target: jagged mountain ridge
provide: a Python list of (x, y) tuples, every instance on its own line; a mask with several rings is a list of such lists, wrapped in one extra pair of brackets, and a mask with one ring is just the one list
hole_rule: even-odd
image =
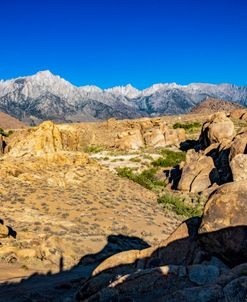
[(115, 87), (107, 89), (102, 89), (96, 86), (88, 86), (76, 87), (69, 82), (55, 75), (48, 71), (41, 71), (34, 75), (5, 81), (0, 81), (0, 111), (10, 114), (23, 121), (30, 123), (37, 123), (43, 120), (51, 119), (57, 122), (69, 122), (92, 121), (98, 119), (107, 119), (111, 117), (121, 118), (136, 118), (144, 116), (155, 116), (176, 114), (180, 114), (188, 112), (205, 98), (209, 97), (221, 99), (228, 101), (236, 102), (247, 107), (247, 86), (242, 87), (230, 84), (217, 84), (219, 85), (197, 83), (183, 86), (175, 83), (167, 84), (156, 84), (144, 90), (138, 90), (130, 85)]

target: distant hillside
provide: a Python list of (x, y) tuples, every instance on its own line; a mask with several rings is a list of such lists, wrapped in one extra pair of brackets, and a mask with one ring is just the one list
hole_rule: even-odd
[(243, 108), (242, 106), (237, 103), (232, 102), (214, 98), (207, 98), (205, 99), (193, 108), (192, 107), (191, 113), (200, 114), (210, 114), (221, 111), (231, 111), (231, 110)]
[(5, 113), (1, 112), (0, 113), (0, 128), (7, 129), (16, 129), (26, 127), (26, 125), (22, 122), (15, 118)]

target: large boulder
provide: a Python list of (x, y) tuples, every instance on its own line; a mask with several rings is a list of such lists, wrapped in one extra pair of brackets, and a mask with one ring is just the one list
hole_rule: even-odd
[(116, 143), (116, 147), (120, 149), (121, 150), (137, 150), (143, 147), (144, 147), (144, 143), (142, 135), (140, 129), (133, 129), (129, 131), (125, 131), (118, 135), (118, 137)]
[(205, 147), (206, 147), (214, 143), (220, 143), (225, 140), (231, 140), (234, 136), (235, 133), (234, 128), (234, 124), (222, 111), (211, 116), (211, 118), (206, 122), (203, 125), (200, 137), (200, 143)]
[(229, 162), (231, 169), (233, 181), (235, 181), (247, 179), (247, 128), (244, 128), (235, 136), (231, 144), (231, 146), (229, 150)]
[(246, 154), (247, 152), (247, 128), (245, 128), (241, 130), (234, 138), (231, 145), (229, 158), (230, 160), (231, 161), (236, 155), (241, 154)]
[(247, 180), (224, 184), (213, 194), (211, 196), (205, 206), (201, 225), (199, 229), (200, 241), (204, 250), (212, 254), (217, 255), (225, 260), (229, 265), (233, 265), (247, 261)]
[(219, 179), (219, 184), (223, 184), (227, 182), (232, 181), (232, 174), (229, 162), (229, 158), (230, 150), (232, 142), (227, 140), (226, 140), (221, 143), (216, 143), (212, 144), (204, 150), (203, 154), (212, 157), (213, 161), (218, 173)]
[(164, 132), (164, 138), (166, 146), (172, 145), (179, 146), (181, 142), (185, 141), (186, 137), (186, 134), (185, 129), (180, 128), (174, 129), (169, 129), (167, 128)]
[(216, 168), (215, 168), (213, 159), (211, 157), (202, 155), (202, 154), (194, 152), (193, 150), (189, 150), (186, 157), (186, 162), (182, 170), (181, 178), (178, 184), (178, 189), (184, 191), (196, 193), (202, 192), (204, 190), (208, 188), (214, 183), (218, 183), (218, 174)]
[(146, 130), (143, 135), (144, 140), (146, 145), (148, 146), (159, 147), (165, 147), (166, 145), (165, 138), (164, 140), (164, 135), (161, 129), (159, 128), (153, 128)]

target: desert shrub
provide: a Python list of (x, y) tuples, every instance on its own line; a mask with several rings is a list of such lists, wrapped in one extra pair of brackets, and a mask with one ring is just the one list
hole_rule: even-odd
[(171, 193), (167, 193), (162, 196), (158, 198), (158, 203), (163, 205), (166, 208), (173, 211), (178, 215), (179, 215), (183, 216), (187, 218), (195, 216), (201, 216), (202, 214), (202, 208), (199, 203), (195, 205), (190, 205), (186, 204), (184, 199), (180, 196)]
[(151, 155), (147, 154), (144, 153), (143, 156), (143, 158), (149, 160), (153, 160), (153, 157)]
[(160, 187), (164, 186), (164, 182), (159, 180), (156, 176), (157, 169), (155, 168), (148, 169), (143, 171), (140, 173), (134, 173), (132, 169), (127, 167), (123, 167), (125, 168), (117, 168), (117, 172), (118, 176), (123, 177), (125, 177), (135, 182), (150, 190), (154, 190)]
[(5, 132), (1, 127), (0, 129), (0, 135), (7, 137), (8, 137), (14, 133), (12, 130), (10, 130), (7, 132)]
[(115, 158), (110, 161), (113, 162), (125, 161), (125, 159), (123, 158)]
[(173, 167), (179, 164), (180, 162), (185, 160), (186, 154), (187, 153), (179, 151), (177, 152), (173, 151), (164, 149), (165, 150), (161, 150), (160, 153), (163, 156), (152, 162), (152, 165), (155, 167)]
[(133, 158), (128, 159), (133, 162), (141, 162), (141, 158), (137, 157), (133, 157)]
[(200, 130), (202, 126), (202, 124), (198, 122), (188, 122), (182, 123), (178, 122), (173, 125), (173, 129), (182, 128), (186, 130), (186, 132), (187, 132), (191, 133), (196, 132)]
[(95, 145), (91, 145), (89, 146), (88, 146), (84, 148), (84, 152), (89, 153), (98, 153), (102, 151), (104, 149), (102, 148), (104, 147)]

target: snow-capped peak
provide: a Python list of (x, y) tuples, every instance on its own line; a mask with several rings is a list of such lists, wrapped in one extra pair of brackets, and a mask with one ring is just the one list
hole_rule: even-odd
[(42, 70), (44, 71), (40, 71), (36, 73), (36, 75), (41, 76), (46, 76), (44, 77), (51, 76), (55, 76), (48, 70)]
[(79, 88), (81, 92), (92, 93), (98, 93), (102, 92), (102, 89), (97, 86), (93, 85), (87, 85), (83, 86), (79, 87)]
[(110, 88), (104, 90), (115, 95), (125, 96), (129, 98), (134, 98), (138, 96), (141, 92), (141, 91), (137, 89), (130, 84), (125, 85), (127, 86), (117, 86)]

